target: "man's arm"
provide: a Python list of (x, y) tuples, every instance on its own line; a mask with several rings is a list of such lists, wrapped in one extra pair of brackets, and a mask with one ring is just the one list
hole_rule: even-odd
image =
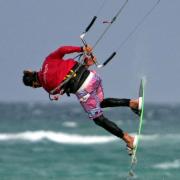
[(77, 53), (82, 52), (83, 52), (83, 47), (77, 46), (64, 46), (60, 47), (49, 55), (48, 57), (55, 58), (63, 58), (64, 56), (64, 55), (77, 52)]

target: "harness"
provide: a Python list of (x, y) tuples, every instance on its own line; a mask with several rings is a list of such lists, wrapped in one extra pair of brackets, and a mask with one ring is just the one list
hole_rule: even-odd
[[(70, 71), (64, 78), (63, 82), (58, 85), (57, 87), (50, 91), (49, 95), (49, 99), (52, 100), (58, 100), (59, 96), (64, 94), (65, 93), (68, 95), (66, 96), (70, 96), (70, 93), (76, 93), (76, 92), (82, 84), (89, 74), (90, 72), (84, 65), (80, 63), (76, 63), (72, 69)], [(60, 91), (58, 95), (55, 96), (54, 93), (58, 91)]]
[[(81, 65), (79, 69), (78, 69), (74, 75), (72, 75), (72, 76), (68, 82), (62, 87), (67, 95), (70, 96), (70, 92), (71, 93), (75, 94), (80, 87), (83, 83), (84, 81), (88, 76), (90, 72), (90, 71), (83, 66)], [(68, 76), (69, 78), (69, 73)]]

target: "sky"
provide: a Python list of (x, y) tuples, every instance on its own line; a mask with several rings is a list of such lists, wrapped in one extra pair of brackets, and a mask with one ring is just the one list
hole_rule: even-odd
[[(67, 45), (83, 46), (79, 37), (94, 16), (97, 15), (98, 17), (96, 22), (87, 34), (85, 38), (88, 43), (93, 45), (108, 24), (101, 23), (105, 20), (110, 20), (116, 13), (123, 4), (123, 0), (108, 0), (100, 12), (99, 9), (105, 0), (29, 0), (0, 0), (0, 88), (0, 102), (49, 102), (47, 93), (42, 89), (33, 89), (26, 87), (22, 84), (22, 73), (24, 69), (28, 69), (39, 70), (45, 57), (51, 52), (60, 46)], [(180, 25), (179, 21), (180, 13), (180, 0), (162, 0), (152, 13), (129, 39), (119, 50), (118, 48), (144, 16), (152, 7), (157, 0), (129, 0), (128, 4), (115, 22), (94, 50), (97, 60), (102, 63), (112, 52), (118, 50), (116, 55), (112, 61), (105, 67), (101, 69), (93, 68), (101, 75), (103, 82), (105, 97), (134, 98), (138, 97), (138, 89), (141, 77), (146, 77), (145, 101), (151, 103), (168, 103), (172, 104), (180, 103), (180, 38), (179, 34), (180, 30)], [(66, 97), (61, 97), (61, 102), (67, 102), (76, 101), (75, 95), (70, 98)], [(73, 53), (71, 57), (75, 57)]]

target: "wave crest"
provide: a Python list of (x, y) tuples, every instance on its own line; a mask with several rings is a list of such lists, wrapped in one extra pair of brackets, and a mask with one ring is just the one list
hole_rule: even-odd
[(99, 144), (111, 142), (117, 140), (117, 138), (110, 136), (87, 136), (75, 134), (68, 134), (60, 132), (46, 131), (34, 131), (36, 132), (29, 131), (25, 131), (27, 132), (8, 134), (0, 134), (0, 141), (19, 140), (21, 140), (35, 142), (43, 140), (47, 140), (58, 143), (69, 144)]

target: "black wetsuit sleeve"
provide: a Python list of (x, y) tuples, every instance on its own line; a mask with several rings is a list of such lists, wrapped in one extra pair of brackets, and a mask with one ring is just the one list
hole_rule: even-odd
[(112, 98), (107, 98), (103, 100), (100, 105), (102, 107), (100, 108), (113, 107), (125, 106), (129, 107), (130, 99), (126, 99)]
[(121, 129), (113, 122), (109, 120), (105, 117), (102, 115), (94, 119), (95, 124), (96, 124), (102, 127), (112, 134), (118, 137), (123, 138), (124, 134), (122, 129)]

